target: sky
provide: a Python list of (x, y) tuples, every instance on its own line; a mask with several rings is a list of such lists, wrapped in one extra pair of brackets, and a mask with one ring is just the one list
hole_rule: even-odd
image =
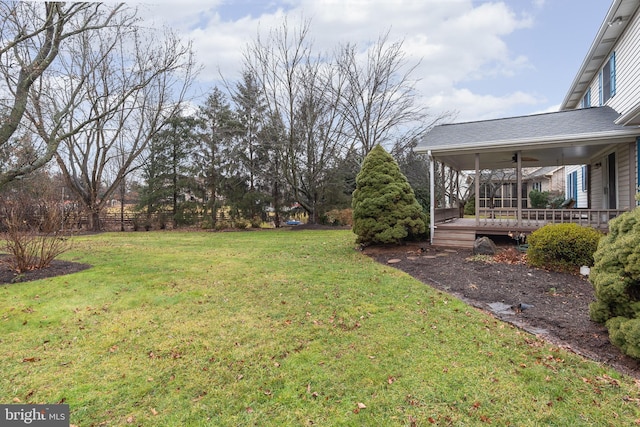
[(556, 111), (563, 100), (611, 5), (610, 0), (259, 0), (144, 0), (138, 5), (140, 14), (150, 26), (169, 26), (185, 40), (192, 41), (197, 61), (204, 67), (198, 77), (198, 87), (205, 93), (218, 86), (222, 89), (220, 75), (229, 82), (239, 80), (242, 67), (242, 51), (260, 34), (281, 26), (285, 17), (291, 25), (307, 19), (311, 22), (310, 36), (316, 52), (331, 52), (344, 43), (356, 44), (363, 49), (388, 30), (390, 41), (402, 41), (408, 64), (419, 64), (411, 76), (417, 80), (418, 100), (429, 108), (430, 114), (437, 116), (445, 112), (454, 112), (453, 122), (472, 121)]

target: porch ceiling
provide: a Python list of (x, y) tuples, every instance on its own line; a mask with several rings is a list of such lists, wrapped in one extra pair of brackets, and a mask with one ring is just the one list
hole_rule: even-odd
[(479, 153), (481, 169), (497, 169), (514, 167), (513, 159), (516, 152), (521, 152), (522, 163), (523, 167), (557, 166), (589, 163), (591, 159), (613, 144), (630, 142), (640, 135), (640, 128), (623, 126), (613, 123), (620, 115), (608, 107), (600, 107), (577, 110), (568, 110), (559, 112), (486, 121), (436, 126), (414, 150), (420, 153), (431, 153), (436, 159), (458, 170), (475, 170), (475, 154)]

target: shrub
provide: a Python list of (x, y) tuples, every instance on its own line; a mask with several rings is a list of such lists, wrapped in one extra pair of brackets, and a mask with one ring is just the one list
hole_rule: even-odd
[(396, 243), (424, 236), (426, 232), (426, 220), (421, 206), (417, 201), (414, 193), (405, 176), (401, 173), (397, 161), (378, 144), (372, 149), (363, 162), (362, 167), (356, 178), (356, 188), (353, 194), (352, 204), (353, 210), (353, 230), (357, 237), (357, 242), (364, 244), (377, 244)]
[(471, 216), (475, 215), (475, 197), (471, 197), (464, 207), (464, 215), (468, 215)]
[(590, 227), (583, 227), (576, 224), (568, 223), (564, 224), (549, 224), (533, 232), (527, 239), (528, 244), (527, 259), (529, 264), (535, 267), (544, 267), (560, 271), (573, 271), (584, 265), (589, 266), (593, 265), (593, 255), (597, 248), (602, 233)]
[(62, 215), (58, 203), (43, 201), (37, 204), (26, 203), (22, 200), (15, 200), (3, 207), (3, 230), (2, 237), (5, 243), (5, 248), (10, 255), (9, 262), (9, 267), (18, 273), (49, 267), (52, 261), (59, 255), (67, 251), (70, 247), (70, 241), (64, 237), (64, 232), (61, 228)]
[(605, 324), (608, 329), (611, 342), (628, 355), (640, 359), (640, 209), (636, 208), (632, 211), (623, 214), (609, 222), (609, 234), (602, 239), (594, 256), (595, 263), (590, 273), (590, 280), (594, 287), (596, 300), (589, 306), (591, 319), (596, 322)]
[(536, 190), (532, 190), (529, 194), (529, 198), (531, 203), (531, 207), (535, 209), (542, 209), (546, 208), (549, 204), (549, 200), (550, 196), (549, 192), (544, 192)]
[(352, 226), (353, 210), (351, 209), (334, 209), (327, 212), (324, 217), (324, 222), (329, 225), (340, 226)]

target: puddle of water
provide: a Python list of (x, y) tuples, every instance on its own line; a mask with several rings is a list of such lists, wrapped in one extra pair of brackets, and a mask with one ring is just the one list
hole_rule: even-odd
[(488, 303), (489, 308), (490, 306), (491, 311), (497, 314), (510, 315), (515, 315), (515, 313), (512, 309), (511, 306), (501, 302), (495, 302), (491, 303)]

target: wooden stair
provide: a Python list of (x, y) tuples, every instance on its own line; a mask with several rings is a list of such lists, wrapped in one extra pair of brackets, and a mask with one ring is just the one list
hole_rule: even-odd
[(448, 228), (444, 227), (440, 228), (436, 227), (433, 238), (433, 246), (447, 247), (456, 248), (473, 249), (474, 244), (476, 237), (476, 231), (473, 229), (462, 229)]

